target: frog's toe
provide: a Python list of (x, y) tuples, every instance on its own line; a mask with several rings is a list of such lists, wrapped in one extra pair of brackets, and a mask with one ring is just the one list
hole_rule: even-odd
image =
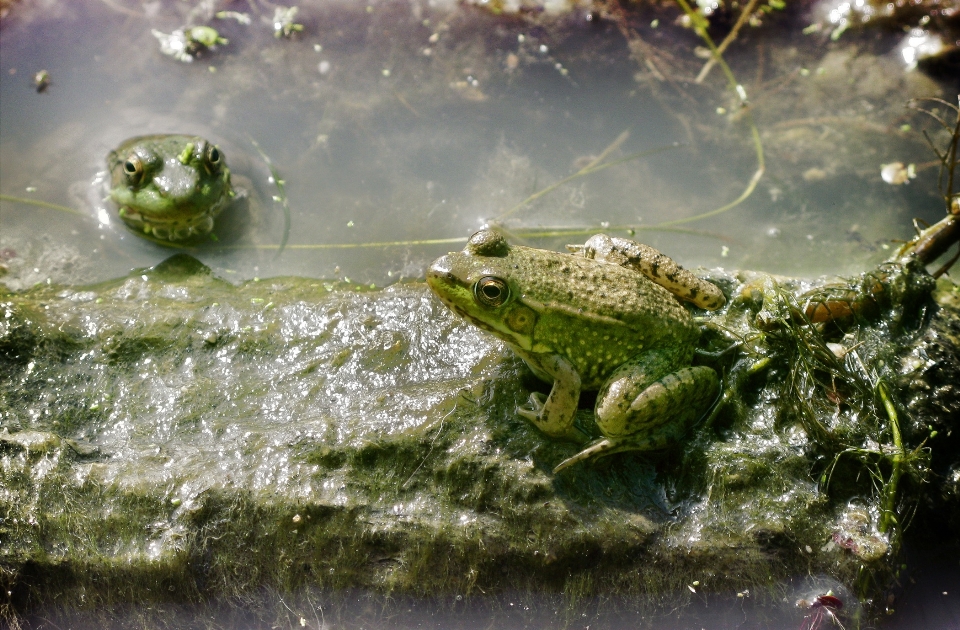
[(554, 474), (574, 464), (590, 459), (596, 458), (625, 450), (616, 441), (609, 438), (603, 438), (592, 443), (578, 453), (560, 462), (553, 470)]

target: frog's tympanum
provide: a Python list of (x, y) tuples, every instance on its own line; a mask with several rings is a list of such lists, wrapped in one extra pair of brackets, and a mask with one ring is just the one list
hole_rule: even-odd
[(135, 137), (124, 142), (106, 157), (111, 178), (109, 197), (117, 204), (119, 217), (132, 229), (155, 241), (170, 243), (186, 241), (209, 234), (214, 226), (214, 219), (234, 197), (229, 170), (225, 163), (225, 157), (219, 148), (200, 137), (170, 134)]
[(427, 283), (446, 305), (465, 319), (507, 342), (541, 380), (554, 384), (547, 398), (536, 392), (517, 412), (549, 436), (583, 443), (587, 437), (574, 425), (580, 390), (599, 390), (594, 415), (602, 437), (558, 465), (555, 471), (589, 458), (629, 450), (657, 450), (683, 437), (693, 423), (706, 412), (718, 394), (719, 380), (713, 368), (691, 365), (700, 329), (678, 299), (691, 302), (700, 308), (717, 309), (726, 301), (718, 287), (695, 276), (653, 248), (625, 239), (596, 234), (581, 246), (572, 246), (569, 254), (511, 245), (497, 231), (486, 229), (473, 234), (464, 250), (438, 259), (427, 270)]

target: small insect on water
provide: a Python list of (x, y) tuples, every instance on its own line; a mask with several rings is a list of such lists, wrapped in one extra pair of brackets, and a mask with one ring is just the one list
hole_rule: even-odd
[(823, 626), (824, 620), (830, 619), (835, 627), (844, 628), (844, 627), (835, 613), (843, 608), (843, 601), (829, 592), (824, 594), (817, 595), (813, 600), (801, 599), (796, 602), (796, 606), (810, 611), (805, 615), (799, 630), (818, 630)]

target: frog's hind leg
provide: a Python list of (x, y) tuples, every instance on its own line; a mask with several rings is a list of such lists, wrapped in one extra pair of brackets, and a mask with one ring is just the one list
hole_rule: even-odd
[(656, 381), (638, 392), (642, 383), (630, 374), (632, 369), (643, 370), (641, 366), (630, 366), (609, 383), (600, 394), (596, 410), (597, 424), (605, 437), (592, 443), (575, 455), (561, 462), (553, 471), (557, 472), (579, 462), (615, 453), (633, 450), (646, 451), (661, 449), (683, 437), (693, 423), (705, 413), (715, 399), (719, 390), (719, 380), (714, 370), (703, 366), (682, 368)]
[(647, 245), (628, 239), (598, 234), (589, 239), (583, 246), (567, 245), (569, 250), (581, 256), (614, 264), (639, 272), (654, 282), (664, 287), (682, 301), (688, 301), (701, 308), (715, 310), (725, 305), (726, 299), (718, 287), (685, 269), (670, 257)]

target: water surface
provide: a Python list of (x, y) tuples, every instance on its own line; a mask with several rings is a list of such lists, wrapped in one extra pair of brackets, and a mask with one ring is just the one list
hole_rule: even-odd
[[(942, 88), (901, 62), (892, 36), (884, 49), (853, 35), (834, 43), (800, 33), (794, 26), (813, 20), (816, 14), (781, 17), (783, 27), (746, 32), (728, 56), (749, 97), (765, 153), (767, 172), (748, 201), (720, 216), (672, 227), (673, 231), (641, 230), (714, 210), (738, 197), (758, 167), (748, 122), (717, 69), (700, 85), (691, 80), (704, 62), (691, 52), (699, 45), (690, 32), (666, 25), (653, 29), (643, 16), (631, 18), (636, 36), (656, 51), (645, 57), (633, 56), (617, 23), (580, 9), (558, 16), (537, 13), (498, 17), (473, 8), (452, 9), (402, 1), (369, 4), (304, 3), (297, 17), (305, 29), (292, 39), (274, 38), (267, 4), (250, 4), (251, 23), (209, 18), (230, 43), (185, 65), (161, 54), (152, 28), (167, 33), (187, 23), (203, 23), (210, 14), (181, 4), (89, 2), (17, 7), (2, 23), (0, 193), (72, 207), (80, 216), (4, 201), (0, 207), (0, 241), (11, 270), (5, 281), (14, 289), (40, 281), (83, 283), (107, 278), (162, 261), (171, 251), (145, 242), (119, 225), (96, 220), (108, 210), (96, 180), (109, 150), (133, 134), (200, 133), (221, 144), (234, 171), (249, 176), (265, 206), (262, 222), (247, 228), (249, 240), (269, 249), (232, 248), (210, 242), (195, 254), (225, 277), (239, 279), (285, 274), (348, 279), (381, 285), (403, 277), (420, 277), (425, 264), (489, 221), (498, 221), (520, 235), (545, 228), (581, 228), (588, 232), (622, 225), (691, 266), (745, 267), (805, 275), (858, 271), (885, 257), (887, 240), (908, 237), (913, 217), (934, 221), (941, 215), (932, 167), (907, 186), (890, 187), (880, 179), (881, 163), (933, 160), (918, 131), (932, 121), (905, 108), (906, 98), (940, 95)], [(568, 182), (535, 202), (517, 207), (526, 197), (574, 173), (609, 148), (607, 161), (675, 144), (679, 146)], [(289, 246), (277, 257), (283, 222), (268, 168), (251, 143), (256, 142), (284, 179), (292, 221)], [(557, 248), (584, 235), (531, 238), (533, 244)], [(32, 86), (32, 76), (44, 68), (53, 82), (40, 94)], [(353, 245), (385, 241), (414, 243), (352, 250)], [(416, 241), (451, 239), (451, 243), (416, 245)]]

